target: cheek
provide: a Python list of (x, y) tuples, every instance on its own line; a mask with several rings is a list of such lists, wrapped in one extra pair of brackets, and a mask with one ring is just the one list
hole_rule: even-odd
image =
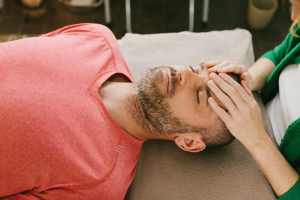
[(292, 13), (291, 18), (294, 22), (297, 18), (297, 9), (294, 5), (293, 7)]
[(177, 93), (170, 99), (169, 104), (172, 110), (172, 113), (174, 113), (174, 115), (182, 120), (190, 121), (192, 119), (198, 118), (200, 113), (195, 105), (194, 95), (193, 97), (191, 94), (185, 93)]

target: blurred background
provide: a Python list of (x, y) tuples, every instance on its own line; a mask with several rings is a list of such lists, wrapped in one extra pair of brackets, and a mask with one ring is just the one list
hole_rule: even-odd
[[(65, 5), (64, 3), (72, 1), (70, 0), (40, 0), (41, 5), (36, 5), (28, 0), (29, 4), (26, 4), (26, 0), (0, 0), (0, 42), (7, 41), (29, 36), (34, 36), (49, 32), (71, 24), (82, 23), (97, 23), (106, 25), (104, 4), (94, 8), (81, 6), (82, 7)], [(208, 21), (206, 26), (202, 25), (203, 0), (195, 0), (194, 17), (194, 32), (205, 32), (217, 30), (232, 30), (236, 28), (248, 29), (252, 35), (255, 58), (256, 60), (265, 52), (272, 49), (280, 43), (285, 37), (292, 22), (290, 18), (290, 4), (288, 0), (278, 0), (278, 7), (271, 21), (266, 28), (259, 30), (254, 30), (248, 25), (247, 20), (248, 0), (209, 0)], [(188, 31), (189, 27), (189, 0), (131, 0), (131, 18), (132, 32), (142, 34), (165, 33), (173, 32)], [(110, 0), (111, 23), (109, 27), (115, 35), (117, 39), (121, 39), (127, 32), (126, 25), (125, 0)], [(79, 2), (81, 0), (73, 0)]]

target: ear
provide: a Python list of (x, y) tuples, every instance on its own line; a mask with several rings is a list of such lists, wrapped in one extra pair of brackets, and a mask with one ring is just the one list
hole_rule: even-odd
[(206, 145), (203, 140), (200, 134), (194, 133), (188, 133), (184, 134), (180, 133), (182, 134), (178, 134), (174, 140), (177, 146), (185, 151), (192, 152), (199, 152), (205, 149), (206, 147)]

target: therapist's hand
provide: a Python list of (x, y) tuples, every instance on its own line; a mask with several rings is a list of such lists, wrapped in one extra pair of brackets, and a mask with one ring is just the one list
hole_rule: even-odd
[(264, 129), (259, 108), (244, 80), (241, 81), (242, 87), (226, 74), (220, 72), (219, 76), (212, 72), (210, 75), (211, 80), (208, 81), (208, 85), (211, 91), (228, 110), (227, 112), (223, 109), (213, 100), (216, 97), (209, 97), (208, 101), (212, 108), (224, 122), (229, 130), (246, 148), (270, 183), (278, 197), (280, 197), (288, 191), (296, 184), (299, 179), (299, 174), (287, 161), (283, 156), (267, 134)]
[(252, 91), (253, 87), (253, 78), (248, 71), (248, 69), (243, 65), (238, 64), (240, 63), (234, 62), (230, 62), (217, 60), (217, 61), (204, 62), (200, 62), (203, 64), (208, 68), (208, 72), (211, 73), (213, 72), (218, 73), (233, 73), (239, 75), (241, 80), (244, 80), (246, 83), (248, 88)]
[[(264, 129), (260, 110), (257, 103), (252, 94), (245, 81), (243, 80), (241, 81), (241, 85), (234, 81), (231, 77), (224, 73), (219, 73), (219, 76), (215, 73), (211, 73), (209, 76), (208, 86), (215, 97), (209, 97), (208, 101), (211, 107), (224, 122), (229, 131), (239, 140), (244, 144), (247, 149), (254, 145), (260, 139), (264, 140), (266, 136), (266, 133)], [(218, 98), (219, 101), (227, 108), (227, 112), (217, 104), (214, 98)]]

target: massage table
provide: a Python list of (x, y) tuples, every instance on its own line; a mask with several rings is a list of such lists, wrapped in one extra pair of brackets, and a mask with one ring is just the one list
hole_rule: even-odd
[[(172, 141), (152, 140), (146, 141), (143, 145), (135, 177), (126, 195), (126, 200), (179, 200), (202, 199), (217, 200), (224, 199), (228, 200), (237, 199), (262, 199), (266, 200), (273, 199), (277, 199), (269, 183), (262, 173), (249, 153), (239, 141), (235, 139), (231, 144), (220, 148), (205, 150), (203, 152), (193, 153), (186, 152), (180, 149)], [(193, 33), (187, 32), (143, 35), (128, 33), (119, 41), (123, 55), (132, 73), (134, 80), (138, 81), (143, 71), (148, 68), (159, 66), (177, 65), (194, 66), (203, 61), (221, 60), (238, 62), (249, 68), (254, 62), (254, 58), (251, 35), (247, 30), (239, 29), (234, 30), (216, 31), (204, 33)], [(275, 144), (276, 145), (270, 121), (260, 97), (255, 91), (254, 95), (260, 107), (265, 129)]]

